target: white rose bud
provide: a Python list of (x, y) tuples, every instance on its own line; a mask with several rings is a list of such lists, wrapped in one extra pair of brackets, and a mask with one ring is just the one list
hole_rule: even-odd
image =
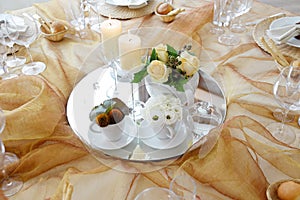
[(182, 62), (182, 64), (176, 67), (182, 70), (184, 73), (185, 71), (187, 76), (191, 76), (195, 74), (199, 69), (200, 65), (200, 63), (199, 59), (195, 56), (192, 55), (185, 51), (183, 51), (178, 59), (178, 60)]
[(158, 58), (159, 60), (165, 62), (165, 64), (168, 60), (168, 57), (167, 46), (162, 44), (160, 44), (156, 47), (155, 48), (156, 52), (158, 56)]
[(171, 69), (166, 66), (162, 61), (154, 60), (149, 64), (148, 68), (147, 66), (147, 71), (150, 76), (151, 76), (152, 80), (161, 83), (163, 83), (168, 81), (168, 77), (171, 72)]

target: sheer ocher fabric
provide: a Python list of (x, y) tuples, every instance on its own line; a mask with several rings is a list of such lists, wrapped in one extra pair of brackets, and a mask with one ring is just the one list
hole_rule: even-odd
[[(275, 140), (265, 127), (275, 120), (272, 113), (278, 106), (272, 96), (272, 85), (279, 72), (274, 62), (270, 56), (258, 48), (251, 36), (251, 26), (248, 33), (241, 35), (242, 41), (240, 45), (235, 47), (226, 47), (218, 44), (215, 36), (209, 33), (213, 9), (212, 2), (176, 1), (174, 6), (183, 7), (187, 10), (177, 16), (176, 20), (169, 24), (163, 23), (154, 15), (122, 21), (124, 31), (130, 28), (163, 26), (189, 35), (202, 44), (201, 67), (215, 78), (223, 89), (227, 100), (227, 116), (223, 125), (215, 129), (183, 156), (169, 165), (158, 170), (146, 173), (126, 173), (126, 171), (138, 172), (142, 169), (164, 166), (164, 163), (132, 163), (103, 156), (103, 163), (110, 163), (110, 166), (117, 166), (118, 170), (108, 167), (92, 157), (68, 125), (65, 108), (68, 97), (80, 75), (80, 67), (88, 54), (100, 41), (100, 36), (89, 31), (86, 39), (81, 40), (71, 34), (57, 44), (40, 37), (32, 46), (32, 53), (35, 60), (40, 60), (46, 63), (48, 69), (39, 77), (24, 76), (14, 80), (0, 81), (0, 105), (4, 110), (7, 117), (7, 127), (2, 136), (8, 151), (14, 152), (21, 158), (20, 162), (10, 168), (12, 172), (20, 174), (26, 182), (23, 190), (10, 199), (132, 199), (145, 188), (153, 186), (168, 187), (173, 176), (180, 171), (189, 174), (197, 181), (197, 197), (203, 199), (266, 199), (265, 191), (269, 183), (288, 177), (300, 178), (299, 128), (296, 119), (288, 124), (298, 135), (296, 141), (290, 147)], [(60, 20), (66, 22), (63, 6), (64, 0), (53, 0), (47, 3), (34, 5), (40, 15), (52, 20)], [(252, 20), (273, 14), (279, 11), (262, 4), (255, 3), (246, 20)], [(22, 47), (18, 53), (26, 55)]]

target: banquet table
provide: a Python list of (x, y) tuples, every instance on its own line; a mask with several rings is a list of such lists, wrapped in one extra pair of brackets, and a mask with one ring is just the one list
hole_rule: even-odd
[[(129, 19), (121, 19), (123, 31), (136, 28), (154, 27), (163, 27), (188, 35), (201, 45), (200, 65), (202, 70), (211, 75), (219, 84), (225, 94), (227, 111), (225, 121), (193, 146), (186, 153), (170, 162), (132, 162), (107, 156), (95, 158), (76, 135), (68, 123), (66, 109), (68, 98), (82, 72), (81, 66), (101, 41), (101, 36), (88, 28), (86, 37), (82, 38), (70, 33), (60, 42), (53, 42), (41, 37), (32, 44), (31, 50), (34, 60), (44, 61), (48, 67), (42, 74), (34, 76), (22, 75), (14, 79), (0, 80), (0, 106), (4, 111), (7, 118), (6, 126), (1, 136), (7, 151), (16, 153), (21, 160), (8, 167), (10, 173), (20, 175), (24, 181), (23, 189), (9, 199), (61, 199), (65, 200), (70, 199), (132, 199), (144, 189), (155, 186), (168, 188), (171, 180), (178, 173), (184, 173), (196, 180), (197, 190), (197, 199), (266, 199), (266, 190), (269, 184), (282, 179), (295, 178), (300, 180), (300, 134), (298, 122), (299, 113), (294, 113), (295, 119), (287, 124), (296, 134), (296, 139), (290, 146), (275, 139), (265, 126), (276, 120), (273, 115), (273, 111), (280, 107), (276, 102), (272, 93), (273, 84), (279, 73), (278, 65), (268, 53), (258, 46), (252, 35), (255, 26), (247, 26), (247, 32), (238, 34), (242, 42), (236, 46), (225, 46), (217, 43), (217, 36), (209, 32), (213, 15), (213, 1), (175, 0), (174, 7), (186, 8), (184, 12), (178, 14), (172, 23), (164, 23), (153, 13)], [(50, 0), (49, 2), (36, 4), (32, 7), (9, 12), (14, 13), (37, 13), (47, 20), (58, 20), (67, 23), (63, 0)], [(295, 15), (287, 11), (254, 1), (252, 9), (241, 18), (246, 22), (262, 19), (280, 12), (290, 16)], [(25, 48), (20, 47), (17, 55), (27, 55)], [(101, 20), (108, 19), (104, 16), (100, 16)], [(295, 55), (300, 54), (299, 47)]]

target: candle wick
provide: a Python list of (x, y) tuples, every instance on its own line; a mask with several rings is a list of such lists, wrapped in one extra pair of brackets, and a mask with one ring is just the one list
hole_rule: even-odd
[(110, 26), (113, 24), (109, 23)]
[(129, 39), (129, 42), (133, 41), (131, 40), (133, 39)]

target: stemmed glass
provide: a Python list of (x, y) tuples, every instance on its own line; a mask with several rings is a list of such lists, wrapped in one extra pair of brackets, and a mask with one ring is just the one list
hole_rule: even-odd
[(180, 200), (195, 200), (196, 198), (197, 191), (197, 187), (195, 182), (194, 179), (189, 176), (185, 174), (181, 174), (176, 176), (172, 179), (172, 180), (170, 184), (170, 190), (175, 193)]
[(23, 18), (25, 22), (28, 26), (27, 30), (22, 34), (19, 37), (16, 41), (17, 44), (25, 46), (26, 50), (30, 57), (30, 62), (26, 64), (22, 67), (22, 73), (26, 75), (37, 75), (43, 72), (46, 68), (46, 67), (45, 63), (37, 61), (33, 61), (33, 59), (29, 49), (30, 49), (30, 45), (36, 40), (40, 33), (40, 30), (38, 26), (37, 22), (34, 21), (34, 19), (27, 15), (26, 14)]
[(224, 30), (222, 26), (221, 17), (221, 8), (224, 6), (222, 6), (224, 1), (222, 0), (214, 0), (214, 14), (212, 23), (212, 27), (211, 27), (210, 31), (212, 34), (216, 34), (219, 35), (224, 33)]
[[(2, 70), (1, 74), (0, 75), (1, 79), (4, 80), (13, 78), (18, 77), (18, 75), (13, 73), (10, 73), (6, 64), (7, 55), (8, 51), (7, 52), (7, 47), (1, 44), (0, 45), (0, 66)], [(1, 36), (1, 31), (0, 34)]]
[[(249, 11), (251, 7), (248, 6), (252, 5), (247, 1), (249, 0), (224, 0), (222, 4), (220, 17), (220, 21), (225, 25), (222, 26), (227, 26), (231, 27), (232, 21), (235, 17), (240, 16), (244, 14)], [(240, 39), (237, 35), (230, 33), (225, 33), (221, 35), (218, 38), (219, 43), (226, 45), (235, 45), (239, 44), (240, 40)]]
[(197, 196), (197, 186), (195, 180), (191, 177), (189, 175), (180, 173), (175, 176), (172, 180), (170, 184), (169, 189), (160, 187), (151, 187), (144, 190), (138, 194), (135, 198), (135, 200), (150, 200), (154, 199), (169, 200), (196, 200)]
[(272, 133), (274, 137), (283, 142), (287, 144), (293, 143), (296, 137), (296, 136), (292, 129), (285, 125), (287, 115), (289, 111), (300, 111), (300, 70), (296, 68), (291, 66), (292, 67), (287, 67), (283, 69), (274, 84), (273, 91), (274, 96), (277, 103), (284, 109), (281, 123), (272, 123), (267, 126), (267, 129)]
[(179, 200), (179, 199), (175, 193), (170, 190), (166, 188), (158, 187), (152, 187), (144, 190), (136, 196), (134, 200), (152, 200), (156, 199), (165, 200)]
[(230, 30), (233, 32), (238, 33), (244, 32), (246, 29), (245, 25), (243, 24), (241, 18), (239, 17), (245, 14), (250, 11), (251, 7), (252, 9), (253, 0), (238, 0), (236, 4), (241, 6), (236, 6), (234, 12), (234, 19), (237, 19), (237, 23), (232, 22), (230, 26)]
[(26, 62), (26, 58), (22, 56), (16, 56), (14, 48), (14, 46), (20, 34), (20, 31), (18, 26), (16, 22), (17, 19), (15, 17), (17, 16), (10, 15), (6, 15), (5, 17), (4, 24), (1, 36), (1, 42), (2, 44), (7, 46), (10, 48), (13, 55), (13, 57), (9, 59), (8, 58), (6, 62), (8, 67), (16, 67), (21, 65), (25, 63)]
[[(19, 176), (9, 176), (6, 171), (5, 167), (12, 163), (16, 162), (20, 161), (19, 160), (15, 154), (11, 153), (5, 152), (5, 148), (3, 143), (1, 139), (0, 140), (0, 169), (3, 176), (3, 178), (1, 182), (1, 189), (6, 197), (11, 196), (18, 192), (22, 187), (23, 186), (23, 182)], [(0, 108), (0, 132), (1, 134), (4, 129), (5, 125), (6, 122), (4, 114), (2, 110)]]
[[(88, 5), (90, 14), (91, 16), (91, 10), (92, 8), (95, 12), (97, 16), (97, 19), (95, 19), (90, 16), (89, 15), (89, 20), (90, 24), (93, 24), (91, 28), (91, 29), (96, 31), (99, 32), (100, 32), (100, 21), (101, 21), (100, 19), (98, 5), (100, 1), (98, 0), (86, 0), (86, 4)], [(93, 23), (90, 23), (94, 21), (97, 21)]]
[(85, 38), (87, 35), (86, 29), (85, 31), (86, 26), (85, 9), (84, 0), (76, 1), (71, 0), (67, 0), (66, 3), (65, 7), (64, 5), (64, 9), (66, 16), (67, 20), (70, 24), (76, 31), (76, 35), (80, 38)]

